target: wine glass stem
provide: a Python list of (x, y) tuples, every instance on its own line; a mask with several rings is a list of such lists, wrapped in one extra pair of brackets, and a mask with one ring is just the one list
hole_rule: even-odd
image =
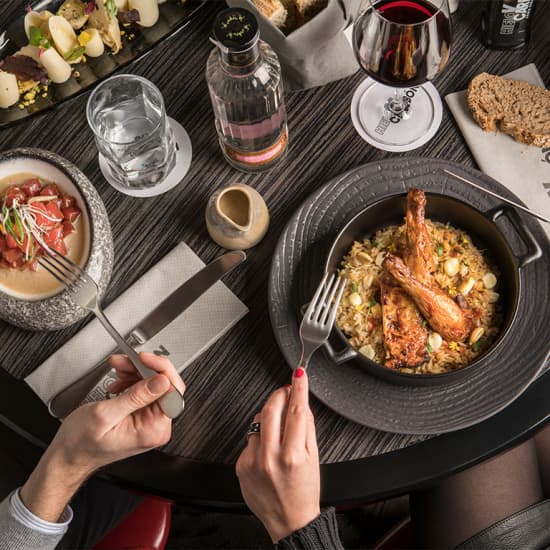
[(393, 117), (397, 117), (400, 119), (405, 119), (409, 117), (410, 113), (410, 102), (409, 98), (402, 94), (398, 88), (394, 88), (394, 96), (387, 99), (385, 106), (384, 112), (387, 119), (391, 119)]

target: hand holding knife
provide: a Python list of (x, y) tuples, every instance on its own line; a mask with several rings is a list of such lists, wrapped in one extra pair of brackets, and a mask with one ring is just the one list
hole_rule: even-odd
[[(133, 329), (125, 340), (127, 344), (133, 348), (138, 345), (142, 345), (159, 332), (183, 312), (224, 275), (231, 271), (246, 259), (246, 254), (241, 251), (233, 251), (220, 256), (187, 280), (166, 298)], [(65, 417), (81, 403), (89, 393), (110, 370), (108, 359), (104, 359), (81, 378), (59, 392), (48, 403), (49, 411), (54, 417), (61, 418)], [(173, 391), (166, 395), (168, 415), (173, 418), (183, 411), (183, 399), (178, 392)], [(147, 377), (150, 373), (138, 369), (142, 377)], [(154, 375), (154, 371), (144, 367)]]

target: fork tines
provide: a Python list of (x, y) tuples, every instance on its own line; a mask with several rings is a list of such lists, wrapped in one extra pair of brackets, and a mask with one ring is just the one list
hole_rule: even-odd
[(330, 326), (334, 323), (340, 301), (343, 295), (345, 288), (347, 282), (345, 278), (332, 274), (329, 279), (328, 271), (324, 276), (307, 308), (303, 318), (307, 322), (315, 323), (325, 326)]
[(48, 253), (39, 257), (39, 263), (60, 283), (65, 286), (77, 285), (83, 276), (83, 273), (80, 267), (67, 257), (58, 253), (54, 255)]

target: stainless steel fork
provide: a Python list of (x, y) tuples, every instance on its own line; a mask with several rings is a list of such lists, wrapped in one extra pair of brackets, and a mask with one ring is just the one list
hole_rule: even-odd
[[(96, 282), (76, 264), (66, 256), (57, 253), (39, 256), (39, 263), (47, 271), (69, 291), (74, 302), (82, 308), (92, 311), (117, 344), (120, 351), (126, 354), (132, 362), (141, 376), (145, 379), (159, 373), (149, 368), (141, 361), (137, 352), (128, 344), (103, 313), (99, 299), (99, 291)], [(173, 385), (173, 390), (159, 399), (159, 404), (166, 415), (171, 418), (177, 417), (183, 410), (184, 402), (182, 394)]]
[(326, 273), (323, 278), (305, 312), (301, 323), (299, 332), (302, 345), (302, 352), (300, 361), (298, 367), (307, 368), (310, 359), (314, 352), (323, 344), (327, 341), (334, 323), (339, 305), (347, 283), (347, 279), (333, 275), (329, 278), (329, 273)]

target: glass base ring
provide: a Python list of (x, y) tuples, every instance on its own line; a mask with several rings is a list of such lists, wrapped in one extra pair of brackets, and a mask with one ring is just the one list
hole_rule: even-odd
[[(355, 129), (364, 140), (378, 149), (394, 152), (402, 152), (415, 149), (427, 143), (436, 133), (442, 120), (442, 102), (439, 94), (433, 83), (426, 83), (420, 86), (413, 86), (406, 88), (394, 88), (383, 85), (370, 78), (366, 78), (355, 91), (351, 105), (351, 116)], [(401, 116), (390, 112), (385, 107), (394, 99), (396, 91), (404, 96), (407, 109)]]
[(150, 197), (162, 194), (177, 186), (182, 180), (189, 170), (192, 158), (192, 145), (188, 134), (181, 124), (170, 117), (167, 117), (167, 121), (171, 128), (176, 146), (176, 156), (175, 163), (173, 168), (165, 179), (152, 187), (144, 188), (134, 188), (123, 185), (116, 180), (111, 173), (109, 166), (102, 154), (100, 152), (98, 155), (100, 169), (107, 182), (118, 191), (129, 196), (144, 198)]

